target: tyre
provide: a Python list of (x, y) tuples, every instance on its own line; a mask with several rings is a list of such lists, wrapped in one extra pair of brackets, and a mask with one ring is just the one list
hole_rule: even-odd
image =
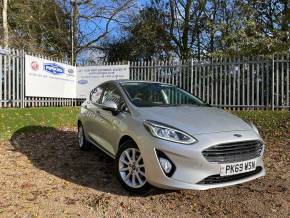
[(136, 144), (132, 141), (125, 141), (120, 147), (116, 156), (115, 163), (117, 177), (121, 184), (127, 191), (138, 194), (145, 194), (150, 191), (152, 187), (147, 181), (145, 174), (145, 168), (142, 156), (140, 151)]
[(86, 140), (84, 132), (84, 129), (81, 123), (78, 126), (78, 144), (80, 149), (83, 150), (88, 150), (90, 147), (89, 142)]

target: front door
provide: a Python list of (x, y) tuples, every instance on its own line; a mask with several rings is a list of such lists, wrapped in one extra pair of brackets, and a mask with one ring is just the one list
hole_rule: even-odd
[(87, 114), (87, 119), (85, 127), (84, 127), (88, 135), (90, 141), (101, 145), (101, 141), (99, 134), (100, 129), (102, 121), (102, 119), (100, 115), (101, 103), (101, 98), (103, 94), (105, 87), (105, 85), (100, 85), (91, 91), (90, 96), (90, 101), (86, 104)]
[[(122, 121), (123, 115), (122, 113), (115, 115), (112, 114), (112, 112), (105, 110), (101, 107), (99, 111), (99, 121), (100, 119), (99, 125), (101, 125), (97, 128), (99, 139), (100, 140), (101, 140), (100, 144), (108, 151), (112, 154), (115, 155), (115, 151), (114, 146), (115, 148), (120, 132), (120, 128)], [(102, 105), (104, 102), (109, 101), (113, 101), (117, 104), (119, 108), (124, 102), (123, 98), (117, 86), (113, 84), (109, 83), (105, 86), (104, 90), (103, 95), (102, 95), (100, 104)]]

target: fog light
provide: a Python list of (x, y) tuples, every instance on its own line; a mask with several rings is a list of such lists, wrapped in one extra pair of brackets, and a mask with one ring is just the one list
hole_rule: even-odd
[(171, 169), (172, 169), (172, 165), (169, 160), (168, 160), (164, 158), (161, 157), (159, 158), (160, 164), (162, 168), (166, 174), (170, 173)]
[(166, 175), (166, 176), (171, 177), (174, 173), (176, 169), (176, 166), (175, 165), (171, 160), (166, 154), (159, 150), (156, 150), (157, 158), (159, 161), (161, 167), (163, 171)]

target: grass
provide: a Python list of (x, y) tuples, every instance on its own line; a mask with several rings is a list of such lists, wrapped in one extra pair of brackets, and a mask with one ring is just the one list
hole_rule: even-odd
[[(37, 108), (28, 108), (22, 109), (16, 108), (4, 109), (0, 109), (0, 139), (6, 140), (10, 138), (14, 133), (25, 132), (33, 132), (38, 131), (50, 128), (40, 128), (43, 127), (50, 127), (54, 128), (65, 127), (73, 127), (76, 125), (77, 115), (79, 111), (79, 107), (41, 107)], [(276, 111), (254, 110), (250, 111), (249, 110), (245, 111), (237, 111), (231, 112), (246, 120), (253, 122), (258, 128), (263, 136), (269, 135), (274, 136), (290, 136), (290, 111)]]
[(2, 139), (6, 140), (10, 138), (15, 132), (19, 132), (21, 129), (25, 132), (26, 131), (34, 132), (43, 129), (42, 126), (49, 127), (57, 128), (62, 127), (72, 127), (76, 125), (77, 115), (79, 111), (79, 107), (40, 107), (38, 108), (23, 108), (25, 109), (14, 108), (0, 109), (0, 140)]

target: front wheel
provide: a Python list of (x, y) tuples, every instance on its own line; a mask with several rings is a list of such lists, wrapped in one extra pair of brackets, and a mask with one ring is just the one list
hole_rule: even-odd
[(151, 189), (151, 185), (147, 181), (145, 174), (145, 168), (143, 159), (140, 151), (136, 144), (132, 141), (127, 141), (121, 145), (117, 154), (116, 159), (116, 170), (118, 179), (123, 187), (128, 191), (135, 193), (142, 194), (148, 193)]

